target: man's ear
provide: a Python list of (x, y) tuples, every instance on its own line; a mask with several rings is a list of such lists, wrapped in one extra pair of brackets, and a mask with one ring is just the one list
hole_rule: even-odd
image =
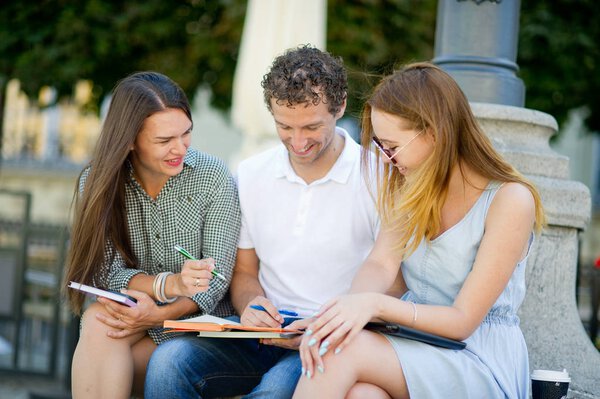
[(340, 107), (340, 109), (336, 115), (336, 120), (341, 118), (344, 115), (347, 104), (347, 94), (346, 97)]

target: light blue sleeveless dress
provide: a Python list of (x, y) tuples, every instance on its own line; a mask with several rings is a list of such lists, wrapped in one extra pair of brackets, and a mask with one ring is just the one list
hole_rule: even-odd
[[(472, 398), (529, 398), (529, 368), (526, 344), (519, 326), (517, 311), (525, 296), (525, 270), (528, 252), (524, 259), (518, 263), (509, 283), (475, 332), (466, 340), (467, 346), (464, 350), (449, 350), (414, 341), (386, 335), (396, 351), (404, 373), (411, 398), (459, 398), (463, 399)], [(401, 299), (421, 304), (452, 305), (464, 281), (471, 270), (484, 232), (484, 222), (490, 205), (501, 184), (492, 181), (472, 208), (463, 219), (440, 236), (428, 243), (424, 240), (417, 249), (402, 265), (403, 275), (409, 290)], [(533, 233), (528, 244), (530, 249), (533, 241)]]

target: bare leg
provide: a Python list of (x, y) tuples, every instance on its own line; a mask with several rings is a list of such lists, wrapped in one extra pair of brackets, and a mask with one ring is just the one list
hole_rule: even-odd
[(366, 383), (359, 382), (355, 384), (347, 394), (345, 399), (362, 399), (366, 398), (373, 399), (392, 399), (387, 392), (381, 388), (375, 385)]
[(134, 361), (132, 347), (146, 335), (141, 333), (122, 339), (114, 339), (107, 336), (106, 332), (113, 329), (96, 319), (95, 314), (104, 312), (104, 307), (98, 303), (93, 303), (84, 314), (81, 335), (74, 354), (72, 365), (72, 390), (74, 398), (107, 398), (124, 399), (129, 398), (131, 394), (134, 374)]
[(351, 343), (338, 354), (334, 355), (331, 350), (324, 357), (325, 373), (317, 373), (310, 379), (302, 376), (294, 394), (294, 399), (311, 398), (345, 398), (357, 381), (377, 386), (394, 398), (407, 399), (409, 396), (403, 372), (391, 343), (384, 336), (368, 331), (362, 331)]
[(149, 336), (145, 336), (133, 346), (132, 351), (134, 362), (134, 368), (133, 391), (138, 397), (143, 397), (145, 379), (147, 366), (150, 358), (153, 352), (156, 348), (156, 344), (154, 342)]

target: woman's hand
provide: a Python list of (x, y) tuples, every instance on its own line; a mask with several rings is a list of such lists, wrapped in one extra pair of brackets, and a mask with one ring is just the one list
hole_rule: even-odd
[(167, 297), (182, 296), (191, 297), (197, 293), (208, 290), (210, 281), (213, 277), (211, 272), (215, 267), (215, 260), (210, 258), (199, 260), (186, 260), (180, 273), (168, 276), (167, 279)]
[(133, 307), (126, 306), (105, 298), (100, 297), (96, 300), (103, 305), (107, 314), (100, 313), (96, 314), (96, 318), (105, 324), (115, 329), (114, 331), (110, 331), (106, 334), (112, 338), (124, 338), (149, 329), (153, 327), (157, 327), (162, 326), (163, 320), (157, 317), (160, 313), (158, 307), (153, 299), (147, 294), (143, 292), (132, 290), (123, 290), (122, 292), (133, 297), (137, 300), (137, 305)]
[[(266, 345), (271, 345), (293, 350), (298, 350), (302, 340), (302, 335), (292, 338), (262, 339), (261, 342)], [(294, 330), (302, 330), (306, 329), (309, 324), (315, 319), (313, 318), (308, 318), (306, 319), (300, 319), (293, 322), (288, 325), (285, 329)]]
[(315, 368), (322, 372), (324, 371), (322, 356), (329, 352), (338, 353), (347, 345), (374, 315), (376, 303), (377, 293), (361, 293), (341, 296), (326, 303), (316, 315), (316, 320), (309, 324), (303, 337), (300, 347), (300, 353), (303, 369), (308, 377), (313, 376)]

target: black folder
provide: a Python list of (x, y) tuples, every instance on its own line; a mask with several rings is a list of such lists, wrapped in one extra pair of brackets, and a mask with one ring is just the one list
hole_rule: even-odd
[(369, 322), (365, 327), (365, 329), (382, 333), (384, 334), (396, 336), (425, 343), (436, 346), (456, 350), (460, 350), (466, 348), (466, 343), (459, 341), (443, 337), (411, 328), (394, 323), (376, 322)]

